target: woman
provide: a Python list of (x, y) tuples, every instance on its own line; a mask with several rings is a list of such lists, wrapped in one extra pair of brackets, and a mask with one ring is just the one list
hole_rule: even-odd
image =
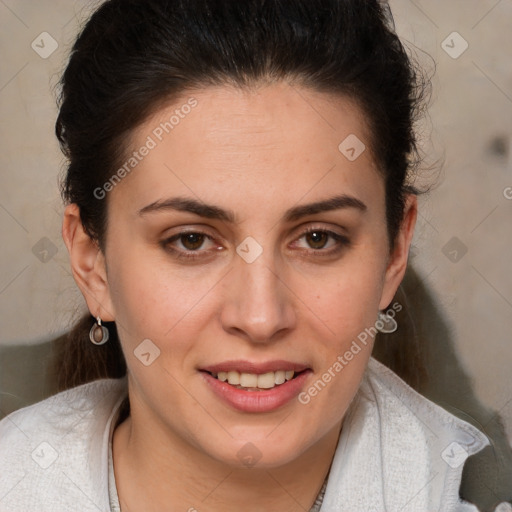
[(396, 329), (394, 314), (404, 306), (394, 298), (405, 272), (417, 213), (416, 193), (411, 184), (418, 160), (414, 125), (426, 88), (392, 29), (389, 8), (374, 0), (217, 1), (109, 0), (95, 12), (76, 41), (62, 80), (62, 94), (56, 132), (69, 164), (62, 188), (66, 206), (62, 229), (74, 276), (90, 312), (73, 330), (62, 361), (62, 383), (71, 389), (7, 417), (0, 424), (0, 451), (4, 465), (0, 490), (2, 510), (167, 510), (200, 511), (477, 510), (458, 494), (465, 459), (489, 443), (483, 433), (422, 397), (370, 356), (376, 332)]

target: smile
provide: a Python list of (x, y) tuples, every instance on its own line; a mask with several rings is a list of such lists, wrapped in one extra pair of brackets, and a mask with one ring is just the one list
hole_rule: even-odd
[(273, 372), (268, 372), (263, 374), (243, 373), (235, 371), (212, 373), (212, 376), (216, 378), (222, 382), (226, 382), (238, 389), (244, 389), (248, 391), (257, 391), (263, 389), (271, 389), (284, 383), (294, 378), (295, 372), (292, 370), (280, 370)]
[(233, 408), (243, 412), (270, 412), (285, 405), (298, 396), (305, 386), (305, 381), (312, 372), (307, 366), (283, 361), (274, 361), (266, 363), (252, 363), (244, 361), (232, 361), (201, 369), (200, 372), (214, 396)]

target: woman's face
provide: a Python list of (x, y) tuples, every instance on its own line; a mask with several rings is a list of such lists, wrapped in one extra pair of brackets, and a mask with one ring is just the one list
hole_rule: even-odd
[[(375, 325), (379, 309), (389, 306), (401, 278), (407, 249), (392, 259), (386, 232), (384, 183), (370, 152), (368, 133), (362, 113), (348, 101), (280, 83), (249, 92), (223, 87), (197, 90), (148, 119), (132, 136), (130, 155), (138, 161), (107, 193), (108, 215), (105, 256), (108, 281), (99, 312), (104, 320), (115, 319), (128, 367), (133, 426), (144, 436), (170, 437), (220, 461), (241, 466), (246, 455), (258, 459), (258, 466), (274, 467), (293, 460), (338, 427), (357, 389), (372, 349), (371, 337), (361, 344), (361, 333)], [(288, 381), (286, 371), (295, 370), (295, 378)]]

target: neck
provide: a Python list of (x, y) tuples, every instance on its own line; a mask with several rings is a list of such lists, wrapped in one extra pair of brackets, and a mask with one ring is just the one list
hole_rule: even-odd
[(309, 511), (315, 500), (328, 473), (337, 444), (342, 423), (337, 425), (316, 443), (291, 462), (276, 468), (236, 468), (215, 460), (178, 437), (163, 431), (149, 433), (136, 427), (148, 423), (143, 421), (139, 422), (135, 412), (114, 431), (113, 454), (116, 483), (122, 511), (143, 510), (150, 512), (172, 509), (192, 512), (236, 510), (277, 512), (302, 510)]

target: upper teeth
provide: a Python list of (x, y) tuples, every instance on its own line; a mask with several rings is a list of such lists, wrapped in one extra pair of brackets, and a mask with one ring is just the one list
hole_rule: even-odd
[(227, 381), (229, 384), (246, 388), (257, 388), (268, 389), (272, 388), (276, 385), (283, 384), (284, 382), (292, 379), (294, 375), (294, 371), (292, 370), (288, 371), (281, 370), (274, 372), (269, 372), (262, 374), (241, 373), (237, 371), (221, 372), (211, 374), (221, 381)]

